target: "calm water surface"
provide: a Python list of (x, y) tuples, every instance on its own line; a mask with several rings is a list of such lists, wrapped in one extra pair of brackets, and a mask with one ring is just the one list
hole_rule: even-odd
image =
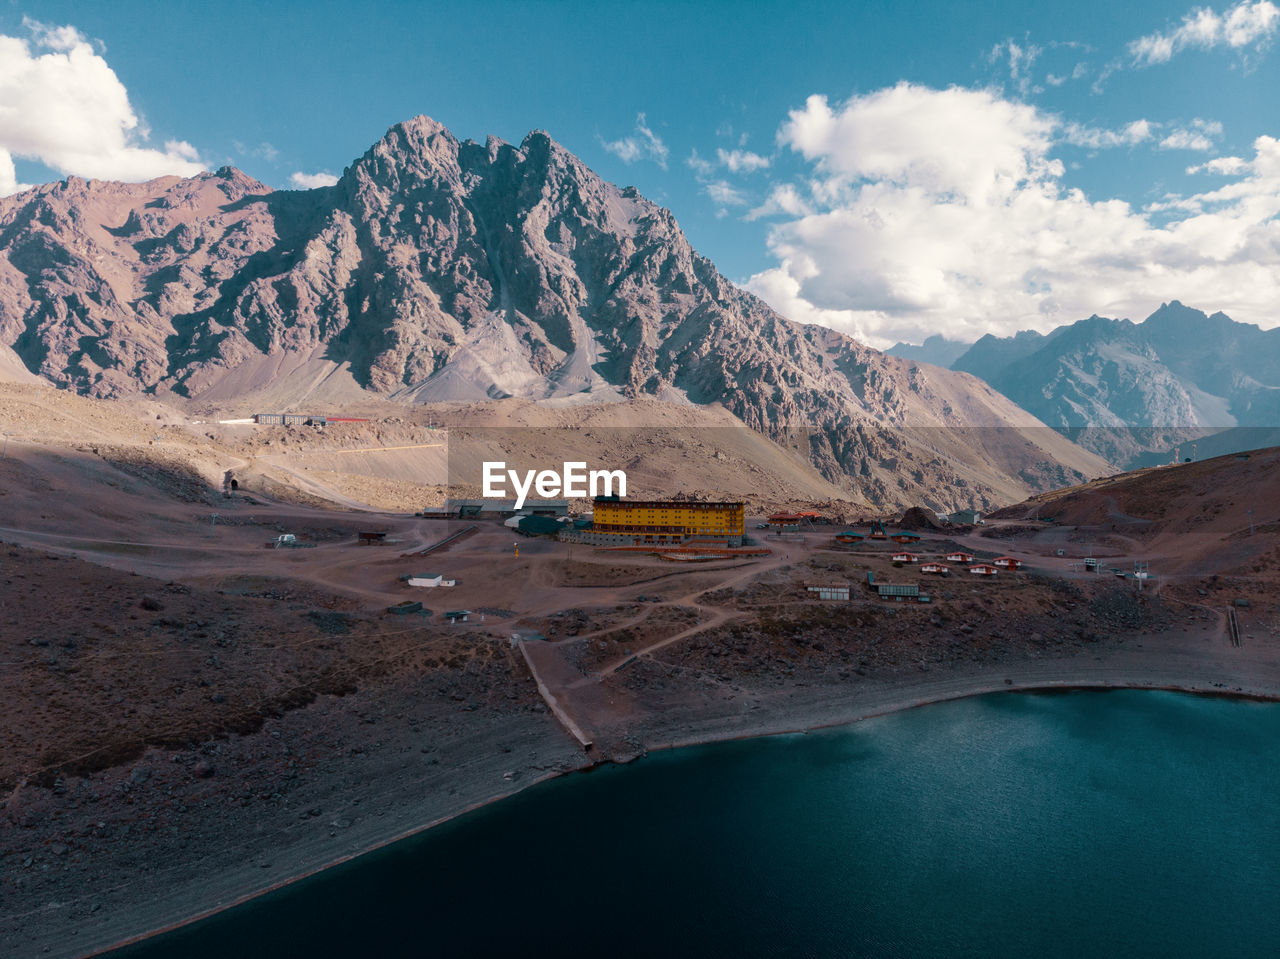
[(822, 733), (707, 746), (655, 755), (627, 768), (605, 769), (548, 783), (410, 840), (150, 943), (114, 954), (114, 959), (278, 957), (545, 955), (624, 956), (1280, 956), (1280, 706), (1153, 692), (1122, 691), (1039, 695), (1002, 694), (931, 706)]

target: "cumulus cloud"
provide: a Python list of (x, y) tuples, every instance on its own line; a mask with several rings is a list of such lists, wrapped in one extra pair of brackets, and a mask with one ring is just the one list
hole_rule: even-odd
[(1208, 173), (1220, 175), (1238, 175), (1247, 171), (1250, 164), (1242, 158), (1234, 156), (1213, 158), (1203, 164), (1191, 166), (1186, 169), (1187, 174), (1192, 175), (1200, 173)]
[(954, 88), (938, 90), (902, 83), (896, 86), (853, 99), (834, 111), (824, 96), (810, 96), (802, 109), (792, 111), (778, 134), (779, 142), (814, 162), (820, 177), (815, 190), (827, 201), (843, 198), (852, 184), (865, 181), (929, 191), (939, 196), (960, 195), (980, 198), (1003, 194), (1016, 184), (1061, 172), (1061, 162), (1047, 158), (1055, 122), (1031, 106), (1002, 99), (990, 91)]
[(643, 160), (650, 160), (658, 164), (662, 169), (666, 170), (669, 149), (659, 136), (654, 133), (647, 123), (646, 115), (642, 112), (637, 115), (634, 131), (632, 135), (613, 141), (600, 140), (604, 149), (617, 156), (628, 165)]
[(1179, 129), (1172, 132), (1161, 140), (1159, 146), (1164, 150), (1176, 149), (1206, 152), (1213, 149), (1213, 141), (1203, 134), (1191, 130)]
[(137, 181), (170, 174), (190, 177), (204, 169), (195, 147), (185, 141), (167, 140), (162, 149), (147, 146), (148, 133), (131, 106), (126, 89), (104, 59), (73, 26), (54, 26), (26, 19), (27, 38), (0, 35), (0, 196), (26, 188), (16, 180), (13, 157), (37, 161), (61, 173), (92, 178)]
[(1186, 128), (1173, 128), (1160, 142), (1159, 147), (1166, 150), (1177, 149), (1206, 152), (1215, 148), (1214, 141), (1222, 135), (1223, 129), (1221, 122), (1197, 118)]
[[(781, 216), (768, 238), (779, 265), (752, 277), (747, 286), (789, 317), (836, 327), (883, 348), (898, 339), (919, 342), (932, 332), (969, 340), (988, 330), (1005, 335), (1027, 327), (1044, 330), (1097, 313), (1140, 318), (1171, 297), (1225, 311), (1237, 319), (1272, 325), (1280, 290), (1280, 141), (1263, 136), (1254, 143), (1254, 156), (1236, 163), (1210, 161), (1207, 170), (1232, 179), (1216, 190), (1136, 209), (1120, 199), (1095, 200), (1062, 184), (1063, 168), (1050, 152), (1069, 135), (1061, 121), (1028, 105), (1006, 101), (988, 91), (899, 85), (834, 105), (813, 96), (780, 127), (778, 142), (810, 161), (810, 176), (785, 190), (777, 186), (760, 214)], [(1212, 124), (1201, 120), (1200, 135), (1207, 136)]]
[(1223, 46), (1242, 52), (1249, 48), (1260, 49), (1270, 42), (1280, 25), (1280, 8), (1267, 0), (1244, 0), (1220, 14), (1209, 7), (1197, 8), (1186, 14), (1178, 26), (1168, 31), (1149, 34), (1129, 43), (1129, 52), (1137, 66), (1146, 66), (1168, 62), (1177, 53), (1186, 49), (1208, 49)]
[(806, 216), (812, 213), (813, 209), (802, 197), (799, 189), (793, 184), (785, 183), (775, 185), (764, 203), (748, 212), (745, 218), (749, 221), (780, 214), (796, 216)]
[(307, 190), (317, 188), (334, 186), (339, 180), (338, 176), (325, 172), (311, 173), (295, 172), (290, 177), (290, 182), (296, 189)]

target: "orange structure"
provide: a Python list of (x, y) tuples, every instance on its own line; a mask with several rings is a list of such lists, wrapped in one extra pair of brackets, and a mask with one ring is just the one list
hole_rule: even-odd
[(624, 500), (617, 497), (598, 497), (594, 499), (593, 532), (623, 536), (637, 545), (650, 543), (676, 545), (693, 540), (716, 540), (735, 546), (740, 544), (745, 533), (745, 506), (744, 502), (638, 501)]

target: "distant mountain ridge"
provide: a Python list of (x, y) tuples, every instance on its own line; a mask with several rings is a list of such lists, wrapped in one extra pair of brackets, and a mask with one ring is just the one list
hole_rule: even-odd
[(899, 342), (884, 352), (890, 355), (948, 368), (971, 347), (971, 343), (951, 340), (938, 333), (926, 338), (922, 344), (916, 345)]
[[(125, 184), (70, 179), (0, 200), (0, 344), (20, 366), (61, 387), (99, 398), (146, 392), (226, 403), (270, 388), (276, 401), (375, 394), (408, 402), (476, 401), (515, 396), (563, 406), (649, 396), (672, 402), (723, 405), (750, 428), (794, 445), (824, 473), (874, 502), (987, 503), (1021, 489), (1074, 481), (1105, 469), (1104, 464), (1059, 438), (990, 387), (966, 375), (884, 355), (829, 329), (792, 323), (729, 281), (692, 249), (669, 211), (603, 180), (542, 131), (520, 143), (459, 141), (436, 121), (420, 117), (394, 126), (329, 188), (276, 192), (231, 167), (194, 177)], [(1031, 432), (1003, 439), (994, 427)]]
[(1054, 428), (1060, 429), (1118, 465), (1136, 465), (1145, 455), (1215, 431), (1238, 427), (1268, 428), (1280, 425), (1280, 328), (1265, 331), (1254, 325), (1236, 322), (1220, 312), (1209, 315), (1174, 301), (1164, 304), (1142, 323), (1093, 316), (1044, 335), (1026, 330), (1012, 337), (984, 336), (953, 363), (951, 368), (977, 376)]

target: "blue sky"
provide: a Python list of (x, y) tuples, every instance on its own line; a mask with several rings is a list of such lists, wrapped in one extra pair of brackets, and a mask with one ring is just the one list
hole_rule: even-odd
[[(428, 113), (461, 137), (519, 139), (543, 128), (609, 180), (630, 185), (672, 209), (693, 243), (728, 275), (795, 319), (830, 324), (878, 346), (940, 332), (963, 339), (1073, 321), (1094, 312), (1140, 318), (1171, 298), (1270, 327), (1280, 319), (1280, 146), (1280, 51), (1273, 50), (1280, 12), (1271, 2), (1044, 5), (924, 3), (272, 3), (9, 3), (0, 17), (0, 103), (0, 147), (14, 161), (7, 191), (69, 174), (134, 179), (231, 163), (278, 188), (338, 174), (398, 120)], [(75, 84), (23, 71), (39, 62)]]

